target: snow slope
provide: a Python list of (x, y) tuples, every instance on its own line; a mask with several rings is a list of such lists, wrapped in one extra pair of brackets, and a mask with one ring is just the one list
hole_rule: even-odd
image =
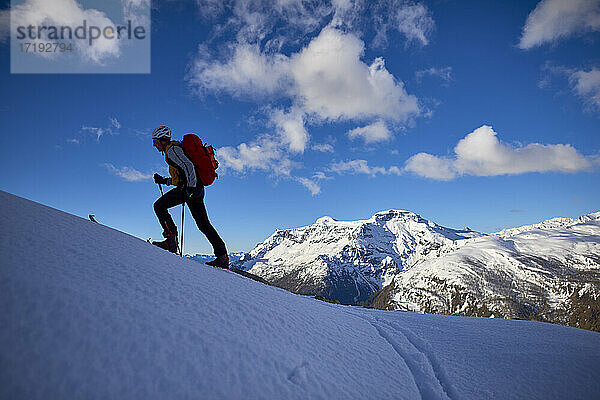
[(330, 304), (292, 293), (178, 257), (116, 230), (4, 193), (0, 191), (0, 253), (2, 262), (0, 274), (0, 399), (391, 399), (471, 399), (492, 398), (587, 399), (600, 397), (600, 333), (535, 322), (441, 316), (364, 309)]

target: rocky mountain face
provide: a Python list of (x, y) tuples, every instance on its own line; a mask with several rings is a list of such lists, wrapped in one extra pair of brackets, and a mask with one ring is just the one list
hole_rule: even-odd
[(378, 213), (368, 220), (354, 221), (337, 221), (330, 217), (319, 218), (313, 225), (294, 229), (278, 230), (269, 238), (235, 263), (234, 267), (248, 271), (265, 279), (275, 285), (297, 293), (320, 296), (347, 304), (361, 304), (372, 298), (379, 291), (391, 282), (396, 275), (427, 255), (437, 253), (441, 248), (457, 241), (482, 235), (468, 229), (460, 231), (442, 227), (415, 214), (407, 211), (390, 210)]
[(426, 257), (409, 269), (397, 275), (374, 299), (373, 306), (384, 309), (403, 309), (429, 313), (490, 317), (533, 319), (600, 331), (600, 212), (583, 216), (577, 219), (557, 218), (533, 225), (510, 229), (473, 239), (458, 241), (443, 249), (434, 257)]
[(320, 296), (347, 304), (371, 306), (382, 309), (471, 316), (534, 319), (600, 331), (600, 213), (588, 214), (577, 219), (555, 218), (538, 224), (509, 229), (493, 234), (482, 234), (468, 229), (456, 230), (442, 227), (408, 211), (391, 210), (378, 213), (368, 220), (354, 221), (337, 221), (329, 217), (320, 218), (311, 226), (278, 231), (233, 265), (238, 268), (259, 276), (273, 284), (297, 293)]

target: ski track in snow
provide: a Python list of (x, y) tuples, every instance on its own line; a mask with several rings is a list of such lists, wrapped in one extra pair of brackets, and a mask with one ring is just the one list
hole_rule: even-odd
[[(446, 398), (453, 399), (459, 399), (442, 365), (437, 358), (434, 351), (428, 343), (417, 336), (410, 329), (402, 327), (396, 323), (377, 318), (374, 318), (379, 322), (392, 328), (402, 333), (409, 343), (423, 356), (423, 361), (427, 364), (423, 368), (426, 372), (425, 377), (430, 379), (433, 383), (436, 379), (443, 391)], [(416, 365), (418, 367), (422, 366), (421, 358), (417, 354)], [(435, 386), (435, 393), (436, 397), (429, 398), (442, 398), (436, 395), (440, 394)], [(424, 387), (429, 388), (429, 382), (426, 381)], [(427, 391), (421, 391), (424, 399)], [(433, 376), (429, 373), (433, 371)]]
[(433, 351), (430, 346), (415, 335), (408, 329), (376, 317), (358, 314), (353, 312), (347, 311), (347, 313), (363, 319), (373, 326), (377, 332), (392, 348), (403, 360), (411, 372), (415, 383), (419, 390), (422, 399), (426, 400), (445, 399), (458, 399), (458, 397), (441, 365), (435, 356)]

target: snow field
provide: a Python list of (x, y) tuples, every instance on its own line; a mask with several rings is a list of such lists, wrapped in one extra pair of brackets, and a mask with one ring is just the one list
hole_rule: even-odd
[(600, 334), (556, 325), (520, 321), (466, 318), (377, 311), (324, 303), (178, 257), (116, 230), (4, 193), (0, 191), (0, 253), (3, 261), (0, 270), (0, 383), (1, 399), (83, 398), (88, 399), (367, 399), (596, 398), (600, 396)]

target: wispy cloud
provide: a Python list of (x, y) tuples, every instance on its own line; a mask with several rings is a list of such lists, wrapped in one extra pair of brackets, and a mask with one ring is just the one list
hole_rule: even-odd
[(110, 163), (106, 163), (101, 165), (106, 168), (110, 172), (115, 175), (127, 181), (132, 182), (147, 180), (151, 179), (153, 175), (151, 174), (145, 174), (131, 167), (123, 166), (125, 167), (117, 167)]
[[(328, 24), (362, 36), (366, 29), (376, 33), (375, 45), (382, 47), (388, 45), (388, 36), (393, 32), (398, 32), (404, 37), (406, 44), (416, 43), (423, 46), (428, 44), (435, 24), (428, 8), (421, 2), (406, 0), (381, 0), (374, 2), (355, 0), (314, 1), (260, 0), (234, 0), (226, 2), (218, 0), (196, 0), (201, 15), (215, 25), (215, 33), (236, 32), (236, 41), (240, 42), (257, 43), (263, 41), (266, 36), (272, 37), (266, 42), (265, 47), (273, 49), (279, 49), (286, 45), (297, 43), (298, 39), (317, 32)], [(223, 23), (223, 17), (228, 14)]]
[(359, 159), (359, 160), (344, 161), (332, 163), (328, 171), (340, 174), (366, 174), (374, 177), (378, 174), (383, 175), (401, 175), (402, 173), (401, 169), (396, 166), (388, 167), (390, 168), (380, 167), (371, 167), (366, 160)]
[(545, 44), (555, 42), (573, 35), (600, 30), (600, 0), (542, 0), (528, 16), (525, 24), (522, 30), (522, 34), (518, 45), (519, 48), (527, 50)]
[(420, 153), (413, 156), (405, 163), (405, 170), (427, 178), (439, 180), (451, 180), (463, 175), (488, 176), (529, 173), (530, 172), (555, 172), (572, 173), (591, 170), (596, 162), (594, 158), (581, 155), (575, 148), (568, 144), (545, 144), (533, 143), (526, 146), (514, 146), (500, 141), (491, 126), (484, 125), (460, 140), (454, 149), (454, 156), (446, 157), (435, 156), (427, 153)]
[(313, 150), (325, 153), (333, 153), (334, 151), (334, 149), (332, 145), (327, 143), (323, 143), (319, 144), (313, 144), (311, 148)]
[(558, 77), (562, 80), (567, 80), (573, 93), (583, 101), (586, 111), (600, 111), (600, 69), (594, 66), (588, 69), (580, 69), (554, 65), (550, 63), (546, 63), (542, 68), (543, 78), (538, 82), (538, 86), (543, 89), (548, 89), (552, 88), (554, 78)]
[(114, 117), (110, 117), (109, 119), (112, 126), (113, 127), (118, 130), (119, 129), (121, 128), (121, 125), (118, 120)]
[(578, 96), (583, 99), (586, 104), (590, 105), (596, 110), (600, 111), (600, 69), (594, 68), (588, 71), (582, 70), (578, 70), (571, 73), (569, 77), (569, 80), (572, 85), (573, 89)]
[(297, 180), (310, 191), (313, 196), (317, 195), (321, 192), (321, 188), (318, 183), (313, 180), (307, 178), (301, 177), (297, 178)]
[(438, 68), (434, 67), (431, 67), (427, 69), (416, 71), (415, 75), (418, 81), (421, 81), (425, 76), (429, 76), (436, 77), (442, 80), (443, 84), (447, 85), (454, 80), (453, 74), (452, 67), (449, 66), (445, 67)]
[(428, 9), (422, 4), (415, 4), (405, 3), (404, 6), (397, 10), (395, 17), (396, 28), (407, 37), (408, 41), (415, 41), (424, 46), (429, 43), (429, 35), (433, 30), (435, 25)]
[(93, 134), (98, 142), (100, 141), (101, 137), (107, 134), (110, 135), (118, 135), (120, 132), (121, 125), (119, 121), (114, 117), (110, 117), (108, 124), (104, 127), (82, 126), (81, 130)]

